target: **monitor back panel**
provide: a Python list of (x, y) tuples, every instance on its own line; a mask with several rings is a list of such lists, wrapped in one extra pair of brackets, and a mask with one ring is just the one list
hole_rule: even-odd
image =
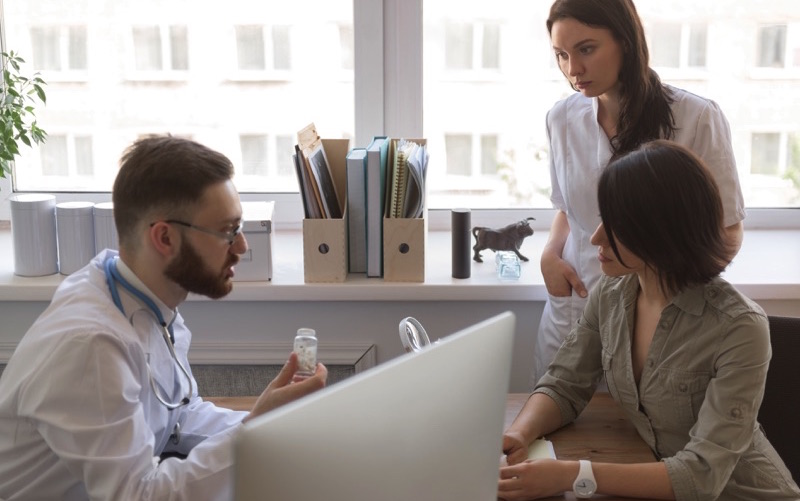
[(235, 449), (235, 498), (240, 501), (324, 499), (328, 501), (377, 500), (386, 501), (487, 501), (495, 499), (512, 350), (515, 319), (513, 313), (507, 312), (443, 338), (421, 352), (406, 354), (248, 422), (237, 438)]

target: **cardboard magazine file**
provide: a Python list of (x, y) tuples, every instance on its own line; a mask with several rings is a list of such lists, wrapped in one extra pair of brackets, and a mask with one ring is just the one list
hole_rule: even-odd
[(303, 220), (303, 238), (304, 282), (309, 283), (332, 282), (345, 282), (348, 269), (346, 195), (346, 156), (349, 149), (349, 139), (322, 139), (323, 146), (335, 187), (343, 217), (331, 219), (311, 219), (307, 218)]
[[(427, 222), (424, 216), (419, 218), (403, 218), (383, 217), (383, 275), (385, 281), (396, 282), (425, 282), (425, 244), (427, 228)], [(426, 139), (408, 139), (421, 145), (426, 145)], [(394, 151), (390, 145), (390, 157), (388, 163), (392, 166)], [(387, 187), (387, 199), (391, 189)], [(387, 172), (387, 178), (391, 177), (391, 173)]]
[(398, 282), (425, 282), (425, 248), (426, 220), (422, 218), (384, 218), (384, 280)]

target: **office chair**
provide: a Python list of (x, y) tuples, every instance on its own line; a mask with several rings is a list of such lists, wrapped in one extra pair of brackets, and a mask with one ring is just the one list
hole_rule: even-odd
[(766, 382), (764, 398), (759, 411), (758, 420), (761, 424), (767, 437), (780, 455), (795, 480), (800, 481), (800, 411), (796, 401), (800, 393), (800, 365), (797, 360), (800, 350), (800, 318), (773, 316), (768, 316), (769, 321), (772, 355)]

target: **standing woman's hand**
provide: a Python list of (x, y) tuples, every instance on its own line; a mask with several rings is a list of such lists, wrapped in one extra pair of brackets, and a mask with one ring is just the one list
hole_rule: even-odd
[(573, 289), (582, 297), (586, 297), (587, 293), (585, 286), (578, 276), (574, 268), (559, 255), (555, 251), (549, 250), (546, 247), (541, 256), (541, 269), (544, 281), (548, 292), (551, 296), (562, 297), (571, 296)]
[(551, 296), (562, 297), (570, 296), (573, 290), (583, 297), (587, 297), (587, 289), (572, 266), (562, 258), (564, 246), (570, 233), (569, 223), (566, 214), (562, 211), (558, 211), (554, 217), (550, 230), (548, 240), (542, 252), (540, 263), (542, 275), (548, 292)]

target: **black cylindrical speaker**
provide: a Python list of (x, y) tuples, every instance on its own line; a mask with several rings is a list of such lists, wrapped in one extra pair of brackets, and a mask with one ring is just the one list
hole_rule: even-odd
[(471, 242), (470, 235), (471, 217), (471, 213), (470, 209), (453, 209), (451, 212), (451, 231), (452, 253), (452, 278), (469, 278), (471, 275), (471, 262), (470, 258)]

